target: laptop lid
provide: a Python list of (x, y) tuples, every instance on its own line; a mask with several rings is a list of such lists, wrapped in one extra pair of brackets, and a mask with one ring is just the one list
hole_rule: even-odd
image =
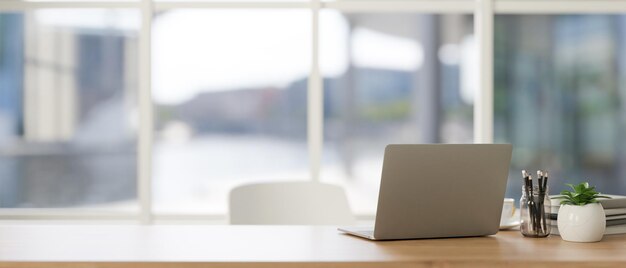
[(397, 145), (393, 144), (386, 146), (385, 151), (374, 233), (375, 239), (401, 239), (475, 236), (495, 234), (498, 230), (512, 150), (512, 146), (508, 144), (417, 144)]

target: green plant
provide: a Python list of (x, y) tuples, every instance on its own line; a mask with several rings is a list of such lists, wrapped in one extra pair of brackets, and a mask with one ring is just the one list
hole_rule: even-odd
[(565, 204), (570, 205), (582, 206), (593, 203), (598, 203), (597, 198), (612, 198), (607, 196), (602, 196), (599, 192), (595, 191), (595, 187), (590, 187), (588, 182), (584, 182), (577, 185), (567, 184), (573, 191), (564, 190), (560, 192), (561, 196), (553, 197), (551, 199), (563, 199), (560, 203), (561, 205)]

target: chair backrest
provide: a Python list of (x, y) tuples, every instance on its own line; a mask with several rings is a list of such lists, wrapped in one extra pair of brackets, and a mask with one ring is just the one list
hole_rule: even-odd
[(237, 187), (231, 190), (229, 199), (230, 219), (230, 224), (269, 225), (355, 225), (355, 220), (350, 210), (345, 192), (340, 186), (316, 182), (305, 182), (279, 182), (250, 184)]

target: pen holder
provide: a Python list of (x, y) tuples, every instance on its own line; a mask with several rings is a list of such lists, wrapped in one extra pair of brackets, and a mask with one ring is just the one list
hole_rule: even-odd
[(527, 237), (536, 237), (534, 238), (547, 237), (550, 233), (551, 229), (549, 216), (551, 212), (551, 206), (547, 186), (544, 193), (540, 191), (539, 187), (533, 187), (532, 191), (525, 186), (522, 186), (522, 196), (520, 200), (520, 212), (521, 221), (520, 230), (523, 235)]

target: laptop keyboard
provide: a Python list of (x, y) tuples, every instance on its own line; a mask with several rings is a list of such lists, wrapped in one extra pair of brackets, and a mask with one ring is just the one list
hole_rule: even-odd
[(358, 233), (363, 235), (366, 236), (373, 236), (374, 232), (375, 231), (359, 231)]

